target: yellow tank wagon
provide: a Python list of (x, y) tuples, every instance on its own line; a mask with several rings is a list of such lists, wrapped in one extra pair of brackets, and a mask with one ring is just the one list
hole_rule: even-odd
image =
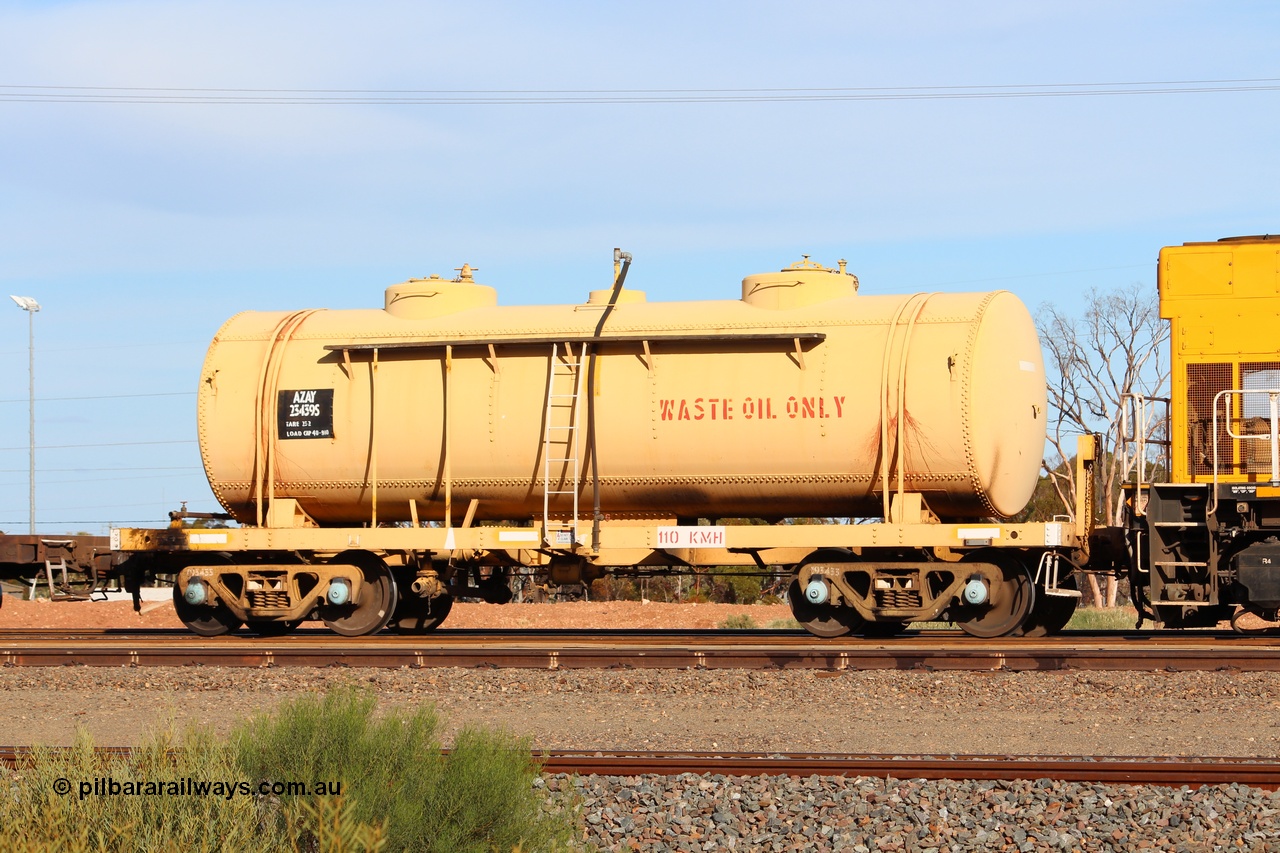
[[(727, 565), (783, 566), (792, 573), (791, 600), (798, 619), (817, 634), (896, 630), (908, 621), (948, 617), (981, 636), (1052, 630), (1069, 616), (1075, 600), (1059, 584), (1058, 556), (1076, 551), (1082, 532), (1066, 524), (1009, 524), (1035, 488), (1044, 450), (1046, 397), (1044, 370), (1035, 326), (1022, 302), (1008, 292), (863, 296), (852, 273), (803, 260), (783, 270), (745, 277), (740, 300), (656, 303), (624, 285), (631, 257), (616, 251), (614, 282), (574, 305), (507, 306), (464, 265), (456, 277), (415, 279), (387, 288), (382, 309), (241, 313), (227, 321), (210, 345), (199, 386), (198, 429), (205, 468), (213, 491), (239, 527), (222, 530), (116, 530), (116, 545), (157, 570), (177, 571), (176, 602), (187, 625), (207, 634), (245, 623), (268, 633), (316, 616), (343, 634), (438, 626), (456, 594), (508, 598), (507, 573), (518, 566), (558, 583), (588, 581), (609, 572), (693, 571)], [(842, 518), (835, 524), (783, 523), (796, 518)], [(720, 524), (744, 516), (768, 524)]]

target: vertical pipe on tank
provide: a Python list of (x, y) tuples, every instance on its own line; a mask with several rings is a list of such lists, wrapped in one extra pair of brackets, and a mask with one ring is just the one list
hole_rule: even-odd
[(263, 519), (262, 469), (263, 465), (264, 445), (268, 443), (264, 434), (263, 417), (265, 385), (266, 359), (264, 359), (259, 378), (257, 396), (255, 400), (253, 436), (254, 444), (254, 466), (252, 492), (255, 504), (255, 520), (258, 527), (262, 527)]
[(378, 455), (377, 429), (377, 395), (378, 349), (375, 345), (372, 351), (370, 382), (370, 467), (371, 489), (371, 528), (376, 528), (377, 524)]
[(888, 325), (882, 360), (882, 372), (879, 392), (880, 424), (880, 458), (879, 463), (882, 494), (883, 518), (887, 523), (890, 518), (889, 463), (889, 368), (893, 343), (897, 327), (905, 310), (920, 294), (913, 294), (899, 305)]
[(264, 518), (265, 478), (264, 474), (265, 458), (269, 451), (271, 439), (267, 433), (268, 387), (268, 376), (274, 344), (287, 318), (281, 320), (272, 331), (272, 336), (260, 367), (254, 411), (254, 465), (253, 494), (255, 501), (255, 520), (258, 527), (262, 527)]
[[(592, 350), (588, 362), (587, 391), (588, 437), (592, 472), (593, 498), (592, 550), (598, 552), (600, 548), (601, 523), (603, 516), (601, 509), (596, 439), (595, 404), (596, 351)], [(616, 247), (614, 251), (615, 278), (609, 300), (597, 324), (593, 336), (598, 342), (608, 317), (614, 309), (620, 292), (623, 287), (632, 259), (631, 254)]]
[(450, 404), (451, 388), (450, 376), (452, 368), (452, 345), (445, 347), (444, 378), (444, 460), (445, 526), (447, 530), (452, 528), (451, 456), (451, 408)]

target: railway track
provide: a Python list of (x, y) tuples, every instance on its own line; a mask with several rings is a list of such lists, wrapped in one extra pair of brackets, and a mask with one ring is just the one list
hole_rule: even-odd
[(951, 631), (921, 632), (885, 640), (820, 640), (800, 632), (754, 631), (555, 631), (522, 629), (510, 631), (452, 630), (414, 637), (389, 634), (347, 640), (323, 630), (304, 630), (283, 638), (260, 638), (241, 634), (206, 639), (180, 631), (0, 631), (0, 665), (15, 666), (87, 665), (92, 666), (226, 666), (479, 667), (544, 669), (625, 668), (644, 669), (687, 668), (861, 670), (870, 669), (917, 669), (943, 671), (1158, 670), (1199, 670), (1280, 671), (1280, 644), (1273, 638), (1211, 633), (1078, 633), (1043, 639), (980, 640)]
[[(590, 752), (558, 750), (534, 753), (546, 773), (617, 776), (703, 774), (738, 776), (782, 775), (801, 776), (856, 776), (904, 779), (1011, 781), (1046, 778), (1066, 782), (1167, 786), (1171, 787), (1238, 784), (1270, 790), (1280, 789), (1280, 762), (1238, 758), (1158, 758), (1097, 756), (971, 755), (891, 755), (714, 753), (706, 752)], [(36, 749), (29, 747), (0, 747), (0, 764), (14, 769), (30, 761)], [(99, 747), (96, 751), (104, 758), (128, 759), (134, 751), (131, 747)]]

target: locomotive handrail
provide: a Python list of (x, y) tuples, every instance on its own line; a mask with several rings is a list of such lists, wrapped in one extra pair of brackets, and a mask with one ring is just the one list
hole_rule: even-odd
[(1253, 434), (1235, 433), (1231, 422), (1245, 418), (1234, 419), (1224, 405), (1225, 421), (1224, 428), (1227, 436), (1234, 440), (1269, 441), (1271, 460), (1270, 484), (1280, 486), (1280, 432), (1277, 428), (1280, 417), (1280, 389), (1227, 389), (1217, 393), (1214, 398), (1212, 423), (1213, 433), (1213, 493), (1211, 497), (1210, 512), (1216, 510), (1218, 501), (1219, 468), (1218, 423), (1219, 404), (1234, 396), (1239, 396), (1243, 400), (1245, 394), (1267, 394), (1269, 403), (1269, 431), (1265, 434)]
[[(1135, 489), (1134, 511), (1137, 516), (1145, 515), (1145, 506), (1140, 499), (1144, 485), (1144, 475), (1146, 467), (1146, 450), (1148, 444), (1161, 448), (1166, 480), (1172, 473), (1172, 432), (1167, 430), (1165, 439), (1148, 438), (1150, 427), (1150, 410), (1160, 403), (1164, 406), (1163, 422), (1168, 425), (1171, 399), (1167, 397), (1150, 396), (1134, 392), (1122, 394), (1120, 433), (1122, 474), (1121, 481), (1125, 480), (1131, 467), (1135, 470)], [(1130, 449), (1136, 443), (1137, 451), (1130, 458)]]
[(684, 335), (633, 335), (513, 337), (508, 338), (498, 337), (455, 340), (401, 341), (366, 343), (328, 344), (323, 347), (330, 351), (363, 351), (397, 349), (437, 349), (446, 347), (533, 346), (545, 347), (553, 343), (568, 344), (648, 343), (653, 344), (667, 342), (690, 343), (729, 342), (739, 343), (752, 342), (798, 341), (813, 346), (826, 340), (826, 333), (798, 332)]

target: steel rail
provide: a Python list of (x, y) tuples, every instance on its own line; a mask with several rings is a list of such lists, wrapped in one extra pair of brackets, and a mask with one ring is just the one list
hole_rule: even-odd
[[(1142, 757), (1038, 755), (911, 755), (671, 752), (599, 752), (555, 750), (533, 752), (532, 757), (546, 773), (617, 776), (701, 774), (705, 775), (748, 776), (772, 775), (866, 777), (893, 779), (1008, 781), (1044, 779), (1066, 782), (1167, 786), (1171, 787), (1239, 784), (1271, 790), (1280, 789), (1280, 761), (1235, 757)], [(40, 750), (60, 756), (73, 751), (73, 747), (0, 747), (0, 765), (12, 768), (28, 765)], [(128, 761), (136, 751), (130, 747), (95, 747), (99, 758)]]
[(322, 631), (302, 632), (289, 637), (263, 638), (242, 634), (206, 639), (182, 632), (0, 634), (0, 664), (8, 666), (88, 665), (269, 667), (273, 666), (432, 667), (475, 667), (541, 669), (760, 669), (980, 671), (1034, 671), (1079, 670), (1110, 671), (1197, 670), (1280, 671), (1280, 646), (1267, 638), (1204, 636), (1185, 634), (1070, 635), (1044, 639), (979, 640), (945, 632), (914, 634), (887, 640), (821, 640), (807, 635), (772, 632), (533, 632), (520, 630), (503, 632), (444, 631), (422, 636), (383, 635), (350, 639)]

